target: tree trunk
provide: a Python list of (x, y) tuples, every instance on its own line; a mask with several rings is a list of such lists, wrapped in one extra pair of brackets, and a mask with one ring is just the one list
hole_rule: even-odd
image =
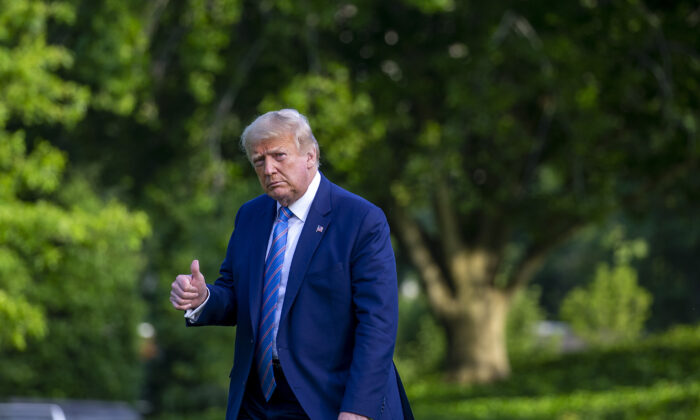
[(496, 287), (493, 282), (499, 259), (495, 252), (482, 249), (465, 249), (454, 234), (444, 235), (452, 242), (446, 251), (446, 264), (440, 267), (424, 239), (418, 224), (399, 210), (394, 213), (399, 227), (399, 234), (424, 282), (430, 306), (446, 329), (447, 343), (446, 371), (449, 378), (461, 383), (490, 382), (507, 377), (510, 373), (510, 366), (507, 354), (505, 332), (507, 315), (512, 291)]
[[(444, 177), (436, 176), (433, 201), (438, 232), (431, 234), (418, 223), (409, 213), (409, 207), (397, 202), (392, 215), (400, 241), (405, 247), (413, 265), (418, 271), (423, 282), (430, 307), (445, 328), (447, 337), (447, 350), (446, 371), (449, 378), (461, 383), (490, 382), (507, 377), (511, 372), (506, 346), (506, 324), (511, 296), (524, 287), (544, 261), (545, 256), (558, 244), (562, 242), (581, 226), (580, 221), (573, 219), (568, 223), (554, 227), (544, 239), (530, 243), (516, 263), (504, 263), (503, 256), (508, 245), (500, 220), (481, 219), (482, 232), (468, 246), (461, 234), (460, 219), (452, 200), (449, 183)], [(508, 277), (497, 280), (499, 275)]]
[(460, 304), (460, 310), (441, 317), (448, 338), (447, 343), (446, 372), (449, 379), (461, 383), (489, 382), (507, 377), (510, 373), (510, 366), (506, 349), (505, 329), (509, 300), (504, 292), (496, 289), (484, 289), (468, 296)]

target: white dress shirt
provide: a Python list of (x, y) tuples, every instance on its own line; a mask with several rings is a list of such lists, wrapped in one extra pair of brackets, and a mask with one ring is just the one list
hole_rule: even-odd
[[(290, 267), (297, 244), (303, 227), (311, 206), (319, 187), (321, 179), (320, 172), (317, 171), (305, 193), (296, 201), (288, 207), (294, 216), (289, 218), (288, 223), (287, 241), (281, 275), (280, 285), (278, 293), (278, 302), (275, 310), (272, 353), (275, 360), (278, 356), (276, 338), (278, 330), (289, 274)], [(208, 301), (208, 296), (204, 303), (195, 309), (188, 309), (184, 316), (191, 322), (196, 322), (202, 309)], [(268, 243), (266, 254), (266, 259), (270, 249), (273, 235), (271, 231)], [(277, 202), (277, 213), (281, 205)]]

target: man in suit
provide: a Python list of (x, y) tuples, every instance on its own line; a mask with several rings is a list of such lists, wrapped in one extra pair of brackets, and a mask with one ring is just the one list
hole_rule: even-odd
[(305, 117), (293, 109), (264, 113), (243, 131), (241, 142), (266, 194), (249, 201), (239, 209), (219, 277), (214, 284), (206, 284), (197, 260), (192, 262), (190, 275), (179, 275), (173, 283), (170, 300), (176, 309), (185, 310), (188, 325), (237, 325), (234, 362), (231, 377), (226, 419), (311, 419), (315, 420), (396, 419), (413, 418), (392, 360), (398, 321), (397, 276), (387, 221), (382, 211), (371, 203), (331, 183), (319, 171), (319, 148)]

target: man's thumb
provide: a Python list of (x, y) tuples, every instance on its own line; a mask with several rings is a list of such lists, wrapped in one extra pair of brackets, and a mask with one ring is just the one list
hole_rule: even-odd
[(195, 259), (195, 260), (192, 261), (190, 269), (191, 269), (192, 279), (194, 280), (203, 281), (203, 277), (200, 271), (199, 265), (199, 261)]

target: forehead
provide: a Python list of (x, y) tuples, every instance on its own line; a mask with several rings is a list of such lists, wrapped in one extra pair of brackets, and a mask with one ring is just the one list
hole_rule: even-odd
[(284, 136), (280, 136), (267, 138), (259, 140), (251, 145), (250, 150), (251, 155), (255, 155), (264, 154), (272, 151), (281, 150), (288, 151), (291, 149), (296, 150), (297, 147), (292, 135), (288, 135)]

